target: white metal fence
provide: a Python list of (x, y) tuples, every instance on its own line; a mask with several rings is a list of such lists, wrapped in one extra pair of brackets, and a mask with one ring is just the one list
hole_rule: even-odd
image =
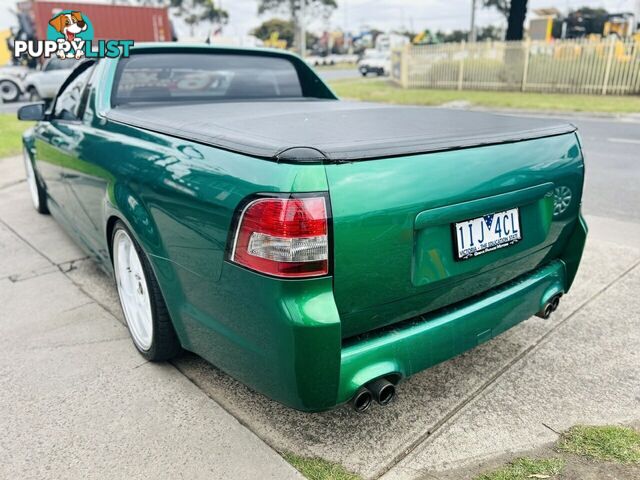
[(408, 46), (392, 54), (392, 78), (405, 88), (430, 88), (527, 91), (597, 94), (640, 94), (640, 43), (631, 39), (623, 41), (611, 38), (599, 40), (558, 40), (553, 42), (535, 41), (508, 42), (456, 43), (420, 46)]

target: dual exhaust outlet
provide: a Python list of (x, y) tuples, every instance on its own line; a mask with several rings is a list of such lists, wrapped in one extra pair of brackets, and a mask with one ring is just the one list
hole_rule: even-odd
[(360, 413), (366, 411), (371, 405), (373, 401), (382, 406), (388, 405), (395, 396), (396, 390), (395, 385), (385, 378), (379, 378), (366, 384), (359, 389), (351, 400), (351, 404), (355, 411)]
[(545, 303), (543, 307), (536, 315), (541, 318), (546, 319), (550, 318), (551, 314), (557, 310), (562, 294), (557, 294), (552, 297)]
[[(367, 383), (358, 390), (350, 402), (355, 411), (360, 413), (366, 411), (374, 401), (382, 406), (386, 406), (392, 401), (395, 396), (396, 390), (394, 384), (385, 378), (378, 378)], [(558, 308), (562, 293), (558, 293), (550, 298), (536, 315), (541, 318), (548, 319)]]

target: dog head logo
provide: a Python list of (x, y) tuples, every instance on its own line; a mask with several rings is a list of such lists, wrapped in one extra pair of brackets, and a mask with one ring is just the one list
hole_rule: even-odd
[(71, 42), (81, 33), (86, 31), (88, 27), (87, 23), (84, 19), (82, 13), (78, 11), (72, 11), (68, 13), (61, 13), (50, 20), (48, 24), (56, 30), (59, 33), (63, 35), (65, 40)]
[(61, 59), (106, 58), (128, 57), (130, 48), (134, 46), (134, 41), (126, 39), (94, 39), (94, 29), (91, 21), (88, 16), (80, 11), (68, 9), (53, 8), (51, 11), (52, 15), (46, 26), (46, 39), (31, 39), (27, 40), (15, 39), (13, 47), (13, 56), (17, 59), (26, 57), (47, 59), (56, 56)]

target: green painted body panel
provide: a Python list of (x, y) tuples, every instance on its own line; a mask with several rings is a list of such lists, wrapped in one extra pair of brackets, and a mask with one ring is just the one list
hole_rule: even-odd
[(404, 378), (434, 365), (479, 345), (521, 322), (530, 312), (539, 310), (544, 302), (554, 295), (563, 293), (567, 281), (564, 262), (554, 261), (522, 278), (506, 284), (470, 301), (463, 301), (455, 308), (430, 316), (421, 316), (393, 329), (349, 343), (342, 349), (342, 370), (339, 400), (347, 401), (364, 381), (394, 372)]
[[(393, 323), (464, 299), (507, 281), (559, 256), (576, 226), (583, 186), (583, 161), (576, 135), (570, 134), (510, 144), (413, 156), (326, 166), (334, 218), (335, 252), (335, 294), (343, 326), (343, 336), (348, 337)], [(518, 244), (463, 261), (454, 260), (451, 223), (515, 207), (519, 207), (523, 240)], [(572, 191), (573, 201), (562, 215), (553, 216), (553, 189), (561, 184)]]
[[(264, 395), (291, 407), (306, 411), (324, 411), (348, 400), (362, 384), (380, 376), (401, 379), (477, 345), (534, 314), (553, 294), (567, 292), (575, 276), (586, 237), (586, 226), (578, 214), (584, 173), (579, 145), (574, 134), (512, 144), (344, 164), (278, 164), (106, 120), (116, 61), (101, 61), (93, 77), (87, 112), (81, 122), (40, 122), (24, 139), (46, 188), (52, 213), (106, 271), (111, 272), (109, 229), (117, 218), (126, 223), (149, 257), (182, 345)], [(333, 276), (287, 281), (260, 275), (228, 262), (225, 253), (235, 212), (242, 200), (255, 193), (328, 192), (333, 213)], [(450, 223), (513, 205), (520, 208), (524, 239), (519, 244), (459, 263), (453, 259)], [(564, 213), (554, 216), (551, 193), (558, 184), (571, 187), (575, 200)]]

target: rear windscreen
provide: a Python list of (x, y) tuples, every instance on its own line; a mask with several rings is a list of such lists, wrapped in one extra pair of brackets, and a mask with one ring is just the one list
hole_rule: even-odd
[(301, 98), (303, 94), (300, 80), (294, 64), (285, 58), (255, 55), (245, 55), (218, 53), (149, 53), (133, 55), (119, 62), (112, 99), (114, 105), (139, 102), (208, 101), (253, 99)]

